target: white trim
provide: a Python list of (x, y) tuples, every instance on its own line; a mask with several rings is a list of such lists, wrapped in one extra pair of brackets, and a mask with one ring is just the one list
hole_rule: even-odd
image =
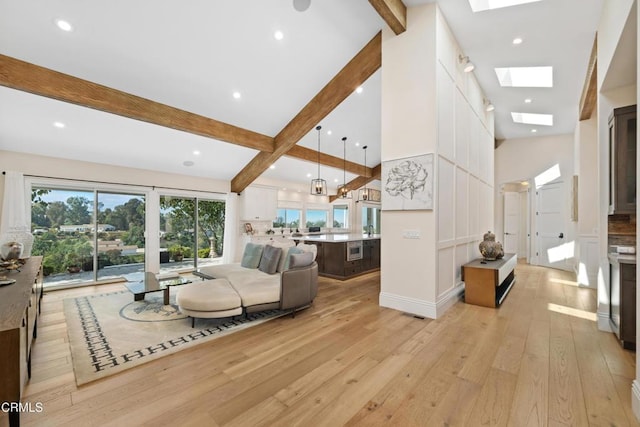
[(635, 416), (640, 421), (640, 384), (636, 378), (632, 383), (631, 392), (631, 399), (632, 409)]
[(455, 304), (460, 297), (461, 293), (464, 288), (464, 283), (460, 284), (443, 294), (436, 303), (384, 292), (381, 292), (379, 296), (379, 306), (390, 308), (426, 318), (436, 319), (444, 314), (451, 306)]
[(608, 332), (614, 332), (611, 328), (610, 322), (609, 319), (609, 313), (597, 312), (597, 326), (599, 331)]
[(437, 314), (436, 304), (426, 301), (394, 294), (383, 292), (381, 292), (379, 298), (379, 306), (390, 308), (397, 310), (424, 317), (435, 319)]
[(452, 306), (459, 300), (461, 299), (465, 286), (464, 282), (459, 282), (457, 286), (449, 290), (442, 295), (438, 299), (436, 303), (436, 307), (437, 317), (442, 315)]

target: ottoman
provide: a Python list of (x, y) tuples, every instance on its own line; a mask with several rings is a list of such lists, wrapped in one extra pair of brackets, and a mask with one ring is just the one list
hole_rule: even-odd
[(242, 314), (241, 299), (235, 290), (226, 279), (214, 279), (193, 283), (181, 286), (177, 295), (176, 300), (181, 312), (192, 318), (192, 328), (195, 323), (195, 318), (220, 318), (229, 317)]

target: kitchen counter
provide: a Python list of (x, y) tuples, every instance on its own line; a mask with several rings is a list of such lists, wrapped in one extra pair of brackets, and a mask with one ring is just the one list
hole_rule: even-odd
[(611, 263), (622, 264), (636, 264), (636, 255), (634, 254), (627, 254), (609, 253), (608, 256), (609, 260)]
[(309, 235), (305, 235), (297, 237), (290, 237), (293, 239), (303, 241), (311, 241), (331, 243), (340, 243), (352, 241), (381, 239), (381, 234), (374, 234), (370, 236), (368, 234), (350, 233), (343, 233), (341, 234), (327, 234)]

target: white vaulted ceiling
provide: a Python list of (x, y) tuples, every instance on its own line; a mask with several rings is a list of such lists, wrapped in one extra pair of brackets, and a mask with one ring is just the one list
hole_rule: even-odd
[[(291, 0), (195, 0), (187, 2), (160, 0), (72, 2), (59, 0), (0, 0), (0, 53), (15, 58), (273, 137), (386, 25), (367, 0), (313, 0), (307, 12), (295, 12)], [(496, 108), (496, 136), (503, 138), (530, 136), (529, 129), (511, 123), (510, 113), (527, 96), (536, 101), (526, 112), (555, 114), (554, 126), (539, 133), (571, 133), (577, 117), (577, 107), (602, 0), (545, 0), (528, 5), (472, 14), (467, 0), (443, 0), (439, 4), (460, 45), (476, 65), (476, 76)], [(254, 150), (6, 88), (0, 86), (0, 149), (230, 180), (258, 153)], [(321, 152), (343, 158), (341, 137), (348, 136), (347, 161), (364, 163), (363, 145), (367, 145), (367, 167), (380, 164), (380, 69), (363, 84), (362, 94), (354, 93), (322, 121)], [(555, 65), (553, 90), (508, 90), (498, 87), (492, 66)], [(306, 184), (317, 172), (316, 164), (284, 156), (263, 177)], [(344, 180), (341, 169), (322, 167), (322, 174), (332, 188)], [(297, 144), (316, 150), (317, 134), (313, 129)], [(59, 18), (67, 20), (75, 27), (72, 32), (62, 32), (54, 23)], [(515, 48), (510, 42), (516, 35), (524, 38), (523, 44)], [(52, 126), (55, 121), (64, 122), (64, 130)], [(408, 6), (429, 2), (404, 0)], [(281, 31), (284, 39), (276, 41), (274, 32)], [(194, 161), (194, 166), (183, 166), (184, 161)], [(238, 100), (232, 96), (236, 90), (242, 95)], [(347, 172), (347, 182), (356, 176)]]

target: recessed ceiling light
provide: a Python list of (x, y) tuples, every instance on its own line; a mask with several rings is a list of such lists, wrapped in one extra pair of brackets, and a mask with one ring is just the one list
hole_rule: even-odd
[(469, 0), (469, 3), (473, 12), (478, 12), (519, 5), (535, 2), (542, 1), (540, 0)]
[(330, 131), (329, 129), (327, 132), (327, 135), (331, 135), (332, 133), (331, 129)]
[(236, 99), (240, 99), (241, 97), (241, 96), (240, 92), (236, 92), (238, 91), (234, 92), (233, 93), (233, 97)]
[(361, 145), (359, 144), (361, 143), (357, 142), (356, 141), (355, 146), (359, 147)]
[(62, 129), (66, 127), (66, 125), (64, 123), (57, 121), (53, 123), (53, 126), (57, 128)]
[(356, 93), (360, 94), (364, 91), (363, 90), (362, 86), (360, 86), (356, 88)]
[(333, 182), (337, 182), (335, 183), (339, 182), (337, 178), (333, 180), (335, 181)]
[(183, 162), (183, 165), (187, 167), (193, 166), (195, 163), (192, 161), (188, 160)]
[(518, 37), (517, 37), (513, 39), (512, 44), (517, 45), (518, 45), (522, 44), (523, 40), (522, 38)]
[(278, 40), (282, 40), (284, 37), (284, 35), (281, 30), (280, 32), (279, 30), (277, 31), (275, 31), (274, 36), (275, 39)]
[(193, 155), (199, 156), (201, 153), (200, 151), (196, 150), (194, 150), (193, 153)]
[(308, 178), (312, 176), (312, 174), (311, 173), (307, 173), (306, 176)]
[(517, 67), (495, 68), (495, 72), (501, 86), (504, 87), (553, 87), (553, 66), (541, 66), (539, 67)]
[(275, 165), (270, 165), (269, 169), (273, 170), (274, 169), (276, 168)]
[(531, 103), (532, 103), (532, 99), (531, 98), (527, 98), (523, 101), (528, 104)]
[(536, 133), (537, 131), (537, 129), (531, 129), (532, 134), (533, 133)]
[(511, 112), (512, 118), (515, 123), (530, 124), (536, 125), (553, 126), (553, 115), (551, 114), (522, 113)]
[(64, 31), (69, 32), (73, 31), (73, 27), (68, 21), (61, 19), (56, 19), (55, 22), (58, 28)]

